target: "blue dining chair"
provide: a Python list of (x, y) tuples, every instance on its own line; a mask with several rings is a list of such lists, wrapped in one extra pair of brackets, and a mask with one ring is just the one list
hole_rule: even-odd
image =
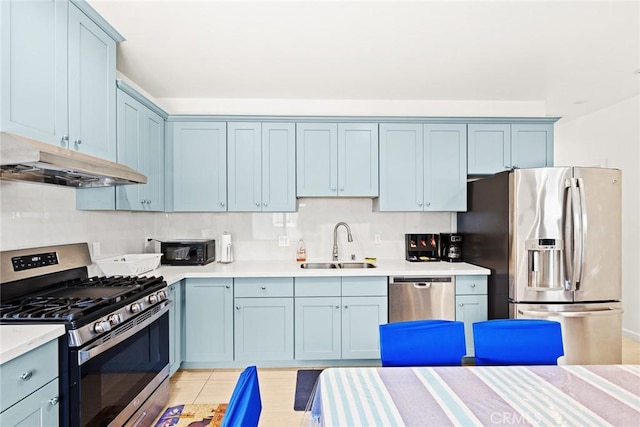
[(257, 370), (256, 366), (249, 366), (241, 373), (234, 389), (221, 423), (221, 427), (257, 427), (262, 409)]
[(564, 354), (561, 327), (559, 322), (541, 319), (498, 319), (473, 323), (473, 331), (475, 354), (475, 365), (557, 365), (557, 359)]
[(466, 354), (464, 327), (463, 322), (446, 320), (416, 320), (412, 321), (396, 322), (380, 325), (379, 329), (380, 335), (380, 347), (382, 366), (453, 366), (462, 364), (462, 357)]

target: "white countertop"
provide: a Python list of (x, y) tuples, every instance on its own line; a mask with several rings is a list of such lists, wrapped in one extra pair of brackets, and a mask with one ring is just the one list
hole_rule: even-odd
[(61, 336), (65, 333), (65, 325), (0, 325), (0, 364), (3, 364), (25, 353)]
[[(403, 260), (378, 260), (375, 264), (377, 268), (347, 269), (302, 269), (297, 261), (288, 261), (257, 260), (255, 261), (238, 261), (227, 264), (216, 262), (201, 266), (162, 266), (156, 270), (143, 274), (147, 276), (163, 276), (168, 285), (186, 278), (266, 277), (316, 277), (339, 276), (439, 276), (458, 275), (490, 275), (489, 269), (462, 262), (458, 263), (442, 262), (410, 262)], [(323, 260), (310, 260), (306, 262), (327, 262)]]

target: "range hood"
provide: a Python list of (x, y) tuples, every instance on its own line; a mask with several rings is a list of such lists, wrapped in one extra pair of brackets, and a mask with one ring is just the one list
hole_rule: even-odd
[(5, 180), (26, 181), (77, 187), (103, 187), (128, 184), (145, 184), (148, 178), (127, 166), (78, 152), (48, 144), (5, 132), (0, 132), (0, 178)]

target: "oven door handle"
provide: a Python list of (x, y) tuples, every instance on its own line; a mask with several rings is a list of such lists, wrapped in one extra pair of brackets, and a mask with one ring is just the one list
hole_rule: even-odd
[[(85, 350), (78, 351), (78, 365), (82, 365), (93, 358), (121, 343), (160, 318), (163, 315), (168, 312), (173, 303), (171, 300), (165, 300), (162, 308), (151, 316), (144, 320), (125, 332), (119, 335), (114, 337), (103, 343), (98, 344)], [(141, 316), (139, 316), (130, 320), (133, 322)], [(121, 326), (127, 325), (126, 324), (120, 325)]]

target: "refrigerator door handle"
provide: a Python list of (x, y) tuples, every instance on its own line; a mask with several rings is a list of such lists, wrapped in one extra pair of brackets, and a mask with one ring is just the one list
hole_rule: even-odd
[(570, 190), (571, 194), (572, 216), (573, 245), (572, 262), (571, 287), (572, 290), (578, 290), (580, 286), (579, 280), (581, 272), (581, 266), (583, 250), (582, 238), (581, 207), (580, 195), (578, 187), (578, 182), (576, 178), (571, 178), (571, 185)]
[(562, 312), (550, 311), (524, 310), (518, 310), (518, 313), (521, 315), (537, 317), (574, 317), (597, 316), (601, 316), (618, 314), (622, 314), (624, 310), (622, 309), (612, 307), (608, 307), (608, 308), (589, 311), (566, 311)]
[(580, 202), (580, 233), (579, 256), (579, 271), (577, 275), (577, 288), (582, 281), (584, 269), (585, 255), (587, 236), (587, 214), (585, 192), (585, 186), (583, 178), (577, 178), (577, 184)]
[(574, 207), (572, 203), (572, 184), (571, 179), (566, 179), (565, 184), (564, 211), (563, 215), (564, 237), (564, 249), (563, 253), (564, 269), (564, 278), (566, 282), (567, 288), (566, 290), (574, 290), (573, 285), (573, 262), (574, 246), (573, 229), (574, 231), (573, 213)]

